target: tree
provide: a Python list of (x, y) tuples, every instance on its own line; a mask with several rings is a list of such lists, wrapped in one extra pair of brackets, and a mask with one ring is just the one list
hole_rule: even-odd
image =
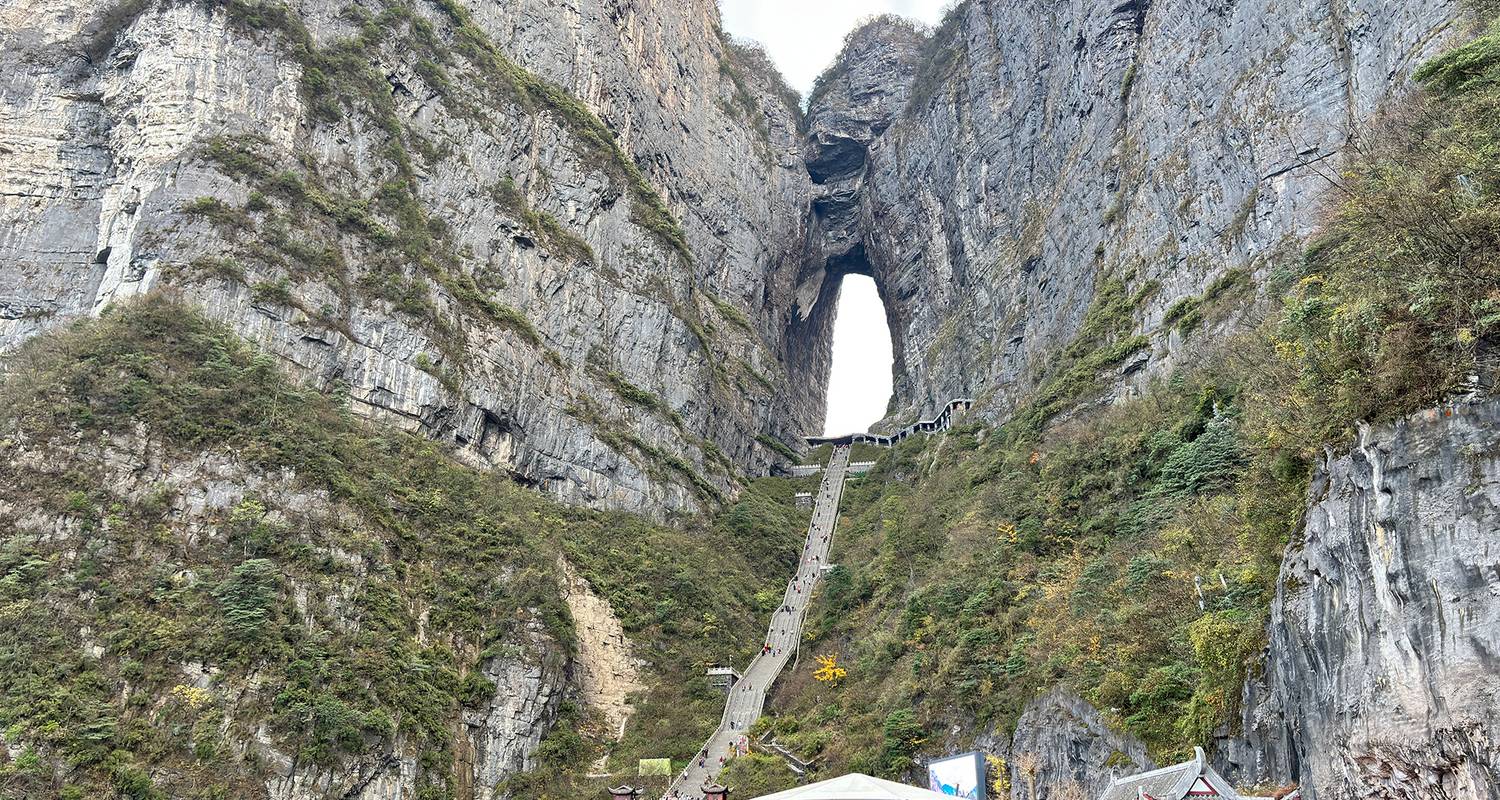
[(825, 683), (836, 684), (847, 676), (847, 670), (838, 665), (836, 654), (816, 656), (816, 660), (820, 666), (813, 673), (815, 679)]

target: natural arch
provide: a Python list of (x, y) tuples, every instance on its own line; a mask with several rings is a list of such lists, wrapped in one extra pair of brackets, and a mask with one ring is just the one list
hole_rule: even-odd
[(826, 406), (827, 410), (823, 433), (829, 435), (865, 432), (876, 422), (886, 416), (892, 391), (892, 351), (890, 334), (883, 303), (873, 279), (863, 275), (851, 274), (841, 278), (831, 342), (831, 362)]
[[(823, 266), (808, 271), (797, 289), (796, 304), (787, 333), (787, 351), (796, 390), (803, 394), (797, 399), (815, 411), (809, 418), (824, 420), (824, 425), (807, 433), (818, 436), (829, 421), (829, 401), (839, 399), (830, 395), (833, 370), (835, 336), (845, 278), (852, 275), (859, 284), (858, 292), (878, 302), (878, 311), (871, 313), (852, 312), (859, 329), (857, 335), (879, 340), (878, 358), (868, 358), (869, 348), (851, 348), (858, 360), (864, 352), (863, 364), (852, 363), (840, 366), (851, 370), (878, 371), (879, 376), (859, 375), (865, 386), (873, 376), (882, 407), (876, 418), (883, 417), (892, 394), (893, 377), (899, 369), (901, 328), (892, 310), (888, 294), (866, 258), (864, 247), (857, 244), (823, 262)], [(834, 424), (841, 415), (835, 413)]]

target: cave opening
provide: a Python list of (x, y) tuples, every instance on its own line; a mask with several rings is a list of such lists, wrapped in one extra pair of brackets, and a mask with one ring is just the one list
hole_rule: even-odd
[(892, 392), (892, 373), (893, 355), (892, 340), (885, 307), (874, 280), (864, 274), (845, 274), (840, 280), (832, 335), (831, 362), (826, 399), (825, 435), (829, 436), (868, 431), (869, 427), (886, 416)]

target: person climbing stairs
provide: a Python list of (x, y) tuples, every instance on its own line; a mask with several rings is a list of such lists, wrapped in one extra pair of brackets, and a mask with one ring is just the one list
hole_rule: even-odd
[(849, 445), (840, 445), (833, 448), (815, 504), (797, 571), (787, 585), (782, 604), (772, 618), (763, 647), (746, 668), (739, 682), (730, 687), (721, 722), (699, 753), (676, 778), (664, 796), (664, 800), (704, 800), (701, 788), (716, 776), (762, 713), (769, 690), (788, 662), (796, 658), (806, 613), (812, 592), (828, 559), (850, 454)]

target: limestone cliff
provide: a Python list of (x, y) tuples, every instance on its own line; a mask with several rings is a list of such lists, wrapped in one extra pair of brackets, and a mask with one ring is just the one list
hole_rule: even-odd
[[(872, 275), (886, 303), (897, 355), (891, 422), (930, 415), (953, 397), (976, 397), (992, 421), (1031, 401), (1092, 320), (1109, 348), (1086, 366), (1106, 376), (1104, 397), (1121, 396), (1191, 355), (1196, 342), (1233, 329), (1273, 264), (1315, 227), (1326, 180), (1359, 129), (1458, 28), (1459, 0), (1395, 3), (1378, 0), (1127, 0), (1113, 4), (964, 1), (935, 32), (883, 17), (856, 31), (802, 114), (762, 56), (725, 38), (712, 0), (518, 0), (360, 0), (120, 0), (112, 4), (15, 0), (0, 8), (0, 352), (151, 290), (176, 294), (366, 416), (418, 431), (565, 501), (662, 515), (713, 507), (788, 455), (784, 444), (820, 427), (838, 280), (848, 272)], [(1368, 431), (1357, 450), (1324, 463), (1304, 545), (1287, 554), (1264, 674), (1246, 688), (1243, 731), (1225, 731), (1219, 759), (1245, 783), (1300, 779), (1321, 797), (1348, 798), (1375, 785), (1389, 797), (1494, 796), (1500, 761), (1484, 723), (1496, 718), (1492, 549), (1495, 404), (1480, 404)], [(622, 722), (633, 675), (579, 675), (539, 623), (527, 625), (499, 655), (463, 654), (486, 690), (452, 716), (453, 784), (476, 798), (529, 766), (571, 683), (603, 689), (611, 725)], [(215, 452), (173, 459), (121, 433), (99, 445), (73, 442), (72, 460), (108, 465), (99, 482), (139, 501), (168, 484), (179, 534), (210, 531), (253, 493), (338, 518), (326, 498)], [(292, 738), (254, 729), (236, 741), (276, 777), (250, 795), (397, 797), (417, 784), (420, 756), (388, 735), (359, 758), (307, 763)], [(1048, 783), (1101, 784), (1100, 760), (1148, 764), (1140, 744), (1108, 732), (1105, 715), (1058, 692), (1029, 705), (1013, 738), (994, 735), (996, 753), (1034, 756)], [(85, 510), (103, 526), (108, 514), (61, 496), (33, 509), (18, 495), (0, 509), (69, 566)], [(338, 622), (344, 587), (286, 586), (302, 617)], [(267, 700), (248, 676), (224, 709), (251, 719)], [(11, 463), (44, 473), (53, 454), (5, 441)], [(93, 653), (92, 631), (69, 630), (67, 644)], [(604, 653), (617, 637), (607, 625), (589, 633)], [(208, 686), (184, 666), (183, 697)], [(371, 716), (365, 738), (390, 727)]]
[(893, 421), (930, 413), (954, 396), (978, 396), (992, 418), (1004, 417), (1046, 380), (1095, 305), (1119, 294), (1117, 346), (1101, 364), (1121, 393), (1190, 348), (1193, 329), (1224, 330), (1269, 270), (1270, 256), (1312, 228), (1323, 183), (1351, 134), (1453, 30), (1458, 3), (1143, 2), (1043, 7), (968, 0), (933, 33), (887, 17), (857, 30), (811, 99), (805, 136), (800, 112), (762, 56), (725, 39), (713, 3), (660, 4), (613, 0), (498, 5), (376, 0), (356, 5), (124, 0), (106, 8), (18, 2), (6, 8), (0, 168), (0, 348), (153, 287), (173, 287), (324, 386), (343, 386), (359, 410), (461, 444), (476, 462), (504, 468), (567, 500), (654, 512), (710, 505), (784, 456), (783, 444), (820, 427), (837, 279), (848, 271), (872, 274), (886, 302), (897, 354)]
[[(1019, 719), (1008, 748), (1007, 766), (1012, 800), (1056, 800), (1069, 797), (1093, 798), (1099, 796), (1115, 775), (1150, 770), (1156, 767), (1139, 741), (1128, 735), (1112, 731), (1099, 711), (1080, 698), (1062, 689), (1055, 689), (1031, 702)], [(991, 744), (987, 749), (1000, 749)]]
[(1500, 578), (1494, 535), (1500, 491), (1500, 403), (1489, 401), (1435, 409), (1397, 423), (1365, 429), (1352, 453), (1329, 456), (1321, 467), (1307, 521), (1305, 543), (1287, 553), (1275, 602), (1264, 678), (1247, 691), (1242, 737), (1228, 743), (1225, 762), (1247, 781), (1301, 779), (1305, 797), (1333, 800), (1360, 797), (1405, 798), (1483, 798), (1500, 796), (1500, 752), (1492, 727), (1500, 712), (1494, 676), (1500, 669), (1500, 610), (1494, 601)]
[(872, 274), (886, 303), (896, 352), (894, 413), (899, 421), (929, 414), (953, 397), (977, 397), (995, 418), (1007, 416), (1046, 379), (1105, 287), (1118, 284), (1129, 305), (1119, 339), (1145, 334), (1107, 360), (1116, 374), (1153, 374), (1191, 346), (1178, 323), (1192, 307), (1210, 331), (1221, 330), (1239, 307), (1248, 287), (1268, 273), (1272, 255), (1314, 228), (1329, 171), (1371, 112), (1405, 88), (1410, 72), (1447, 42), (1459, 12), (1457, 2), (1224, 2), (1197, 0), (1045, 4), (971, 0), (959, 5), (930, 37), (918, 43), (879, 21), (856, 33), (809, 108), (813, 176), (830, 198), (814, 205), (807, 286), (848, 271)]
[(714, 3), (577, 2), (560, 15), (551, 4), (368, 3), (124, 0), (114, 4), (17, 2), (0, 9), (0, 349), (152, 288), (176, 290), (321, 385), (343, 387), (358, 411), (461, 444), (473, 460), (509, 471), (566, 500), (645, 511), (700, 508), (734, 492), (738, 474), (765, 472), (783, 443), (820, 424), (821, 400), (790, 391), (780, 343), (805, 214), (806, 178), (799, 151), (798, 117), (762, 58), (722, 37)]

